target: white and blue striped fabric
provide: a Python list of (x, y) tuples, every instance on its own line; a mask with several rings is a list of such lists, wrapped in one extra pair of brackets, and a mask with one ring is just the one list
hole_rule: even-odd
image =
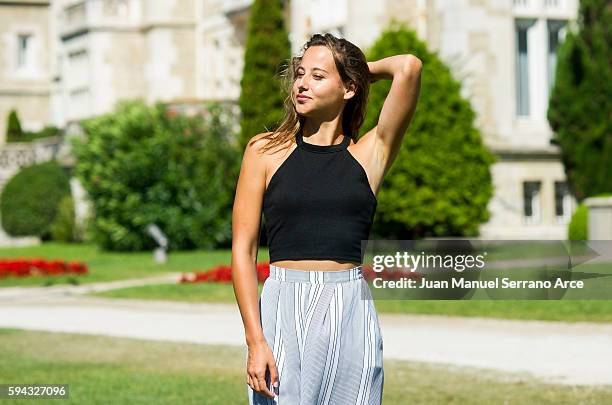
[[(378, 318), (369, 287), (362, 274), (362, 266), (340, 271), (306, 271), (270, 265), (270, 277), (265, 281), (259, 303), (263, 331), (267, 342), (273, 352), (279, 374), (278, 396), (273, 399), (247, 388), (250, 405), (367, 405), (381, 405), (384, 380), (383, 361), (383, 341)], [(275, 393), (267, 375), (267, 383), (270, 390)]]

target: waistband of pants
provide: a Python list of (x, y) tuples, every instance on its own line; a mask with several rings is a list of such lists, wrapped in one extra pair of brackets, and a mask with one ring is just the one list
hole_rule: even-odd
[(273, 265), (270, 265), (270, 272), (269, 277), (276, 280), (290, 282), (308, 282), (316, 284), (329, 283), (337, 283), (357, 280), (363, 278), (363, 265), (344, 270), (326, 271), (292, 269)]

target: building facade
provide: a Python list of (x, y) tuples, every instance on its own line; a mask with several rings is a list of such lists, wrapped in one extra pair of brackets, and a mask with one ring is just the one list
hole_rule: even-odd
[[(546, 118), (549, 91), (554, 79), (557, 49), (569, 24), (576, 19), (578, 0), (295, 0), (283, 2), (293, 55), (315, 32), (329, 32), (345, 37), (366, 51), (393, 18), (408, 24), (449, 67), (462, 86), (462, 94), (469, 99), (477, 114), (476, 125), (480, 128), (485, 144), (499, 157), (492, 169), (495, 194), (489, 206), (492, 216), (481, 228), (481, 237), (496, 239), (565, 239), (567, 224), (576, 204), (568, 190), (558, 148), (550, 144), (552, 133)], [(0, 66), (19, 66), (23, 53), (40, 65), (30, 72), (32, 84), (16, 81), (15, 74), (2, 71), (0, 78), (0, 106), (16, 103), (5, 94), (10, 87), (13, 95), (22, 92), (24, 110), (19, 113), (30, 126), (40, 126), (47, 121), (61, 127), (77, 121), (111, 111), (119, 100), (139, 97), (151, 103), (159, 100), (190, 107), (208, 99), (236, 103), (239, 93), (251, 0), (72, 0), (1, 2), (7, 3), (0, 17), (8, 21), (0, 28), (3, 38), (0, 54), (13, 61)], [(13, 17), (27, 9), (30, 20)], [(29, 34), (23, 52), (18, 47)], [(33, 102), (41, 108), (30, 108)], [(27, 6), (14, 3), (32, 3)]]
[(8, 114), (13, 109), (17, 111), (21, 121), (22, 129), (35, 131), (41, 129), (51, 121), (50, 102), (50, 67), (53, 51), (51, 47), (52, 42), (50, 10), (50, 2), (29, 0), (11, 1), (0, 0), (0, 148), (5, 142)]

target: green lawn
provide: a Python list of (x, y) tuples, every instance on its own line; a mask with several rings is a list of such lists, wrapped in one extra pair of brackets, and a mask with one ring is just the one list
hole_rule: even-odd
[[(215, 266), (231, 263), (231, 250), (169, 252), (167, 264), (158, 264), (154, 261), (152, 252), (128, 253), (102, 252), (95, 245), (83, 244), (45, 243), (39, 246), (15, 248), (0, 248), (0, 258), (9, 258), (13, 259), (21, 257), (31, 258), (40, 257), (48, 260), (55, 259), (84, 262), (89, 268), (89, 274), (85, 275), (38, 277), (27, 277), (21, 278), (11, 277), (0, 279), (0, 287), (13, 286), (21, 286), (58, 284), (74, 283), (86, 283), (152, 276), (170, 272), (187, 272), (207, 270)], [(267, 251), (263, 250), (260, 254), (260, 261), (267, 260)]]
[[(5, 383), (44, 383), (69, 384), (70, 398), (67, 402), (78, 404), (185, 404), (192, 403), (218, 405), (244, 404), (246, 400), (245, 365), (245, 348), (234, 347), (161, 342), (100, 336), (0, 329), (0, 382)], [(501, 373), (488, 370), (431, 365), (385, 359), (385, 381), (383, 404), (487, 404), (491, 403), (586, 404), (606, 403), (612, 394), (612, 387), (586, 387), (545, 384), (526, 375)], [(3, 404), (21, 404), (18, 400), (2, 400)], [(56, 403), (51, 400), (40, 400), (36, 403)]]
[[(556, 301), (536, 300), (460, 300), (454, 301), (432, 300), (376, 300), (375, 305), (379, 313), (403, 313), (479, 317), (488, 317), (510, 319), (562, 321), (575, 322), (583, 321), (594, 322), (612, 322), (612, 301), (598, 300), (560, 300)], [(169, 284), (127, 288), (95, 293), (90, 295), (112, 298), (129, 298), (184, 301), (191, 302), (212, 302), (235, 303), (235, 296), (231, 284), (211, 283), (197, 283), (193, 284)], [(260, 294), (262, 285), (258, 285)]]

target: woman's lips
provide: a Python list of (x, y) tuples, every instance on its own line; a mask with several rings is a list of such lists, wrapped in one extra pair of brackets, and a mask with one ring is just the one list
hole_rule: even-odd
[(311, 98), (303, 95), (298, 95), (297, 98), (299, 100), (307, 100)]

